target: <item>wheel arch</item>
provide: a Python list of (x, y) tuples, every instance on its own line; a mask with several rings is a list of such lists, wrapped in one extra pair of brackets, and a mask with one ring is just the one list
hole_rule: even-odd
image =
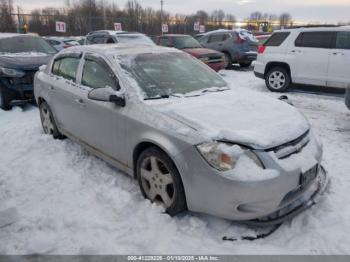
[(149, 148), (155, 147), (162, 151), (171, 159), (178, 171), (179, 171), (175, 161), (174, 160), (171, 156), (171, 155), (165, 148), (154, 141), (148, 140), (144, 140), (146, 141), (139, 142), (134, 148), (132, 156), (133, 174), (134, 178), (138, 177), (137, 176), (137, 172), (136, 167), (137, 169), (137, 163), (138, 159), (142, 152), (143, 152)]
[(272, 68), (277, 67), (281, 67), (287, 70), (288, 73), (291, 80), (291, 69), (288, 63), (282, 62), (270, 62), (266, 65), (264, 73), (264, 77), (266, 77), (267, 74)]

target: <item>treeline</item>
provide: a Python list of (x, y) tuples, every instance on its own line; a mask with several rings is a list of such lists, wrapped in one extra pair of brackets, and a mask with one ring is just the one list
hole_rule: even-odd
[[(114, 28), (113, 24), (117, 22), (122, 23), (123, 30), (142, 32), (151, 35), (156, 35), (160, 33), (161, 25), (161, 11), (153, 8), (144, 8), (135, 0), (129, 0), (122, 9), (112, 2), (105, 0), (66, 0), (65, 4), (60, 8), (46, 8), (33, 10), (28, 14), (23, 14), (23, 9), (15, 10), (13, 4), (13, 0), (0, 0), (0, 31), (13, 32), (17, 30), (37, 33), (41, 35), (57, 35), (55, 24), (56, 21), (62, 21), (66, 23), (67, 35), (85, 35), (92, 30), (110, 29)], [(216, 10), (210, 13), (200, 10), (191, 15), (175, 14), (163, 11), (163, 23), (169, 24), (169, 31), (172, 33), (182, 33), (193, 34), (194, 30), (193, 26), (196, 21), (206, 26), (206, 31), (222, 28), (231, 28), (236, 21), (235, 15), (221, 10)], [(293, 24), (291, 15), (287, 13), (283, 13), (282, 15), (266, 14), (259, 12), (254, 12), (246, 20), (245, 26), (249, 29), (257, 30), (261, 29), (256, 21), (264, 21), (275, 24), (277, 20), (281, 26), (288, 26)]]

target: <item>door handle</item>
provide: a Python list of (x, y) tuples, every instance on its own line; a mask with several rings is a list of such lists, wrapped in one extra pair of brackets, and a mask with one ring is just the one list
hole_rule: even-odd
[(343, 57), (344, 53), (340, 52), (333, 52), (333, 55), (342, 55)]
[(51, 85), (49, 85), (49, 89), (52, 90), (56, 89)]
[(293, 50), (290, 52), (295, 53), (301, 53), (301, 51), (299, 50)]

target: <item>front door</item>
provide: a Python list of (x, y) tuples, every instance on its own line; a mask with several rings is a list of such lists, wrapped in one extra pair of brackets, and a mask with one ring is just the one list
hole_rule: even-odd
[(113, 88), (117, 91), (118, 86), (116, 77), (111, 68), (109, 63), (101, 57), (94, 56), (86, 54), (83, 60), (83, 64), (81, 78), (80, 82), (81, 94), (82, 105), (79, 119), (77, 119), (77, 130), (79, 134), (79, 138), (82, 142), (125, 166), (127, 162), (125, 155), (126, 137), (125, 130), (125, 114), (128, 107), (121, 107), (111, 102), (96, 101), (88, 99), (88, 92), (93, 89), (109, 87)]
[(330, 58), (330, 63), (329, 68), (327, 85), (331, 87), (336, 87), (345, 88), (350, 86), (350, 32), (343, 31), (337, 33), (335, 49), (332, 50)]

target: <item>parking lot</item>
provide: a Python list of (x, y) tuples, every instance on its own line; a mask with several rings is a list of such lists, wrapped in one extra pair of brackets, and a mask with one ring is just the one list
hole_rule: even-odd
[[(162, 212), (162, 208), (143, 199), (136, 181), (88, 153), (77, 144), (67, 139), (62, 141), (54, 140), (43, 134), (38, 109), (33, 106), (16, 107), (11, 111), (7, 112), (0, 110), (0, 211), (7, 210), (11, 223), (0, 229), (0, 254), (15, 254), (41, 253), (52, 254), (181, 254), (193, 253), (201, 254), (345, 254), (350, 252), (350, 236), (348, 232), (350, 225), (350, 205), (348, 199), (350, 160), (350, 111), (345, 107), (343, 95), (308, 92), (308, 87), (287, 92), (291, 101), (309, 120), (322, 141), (324, 148), (324, 157), (323, 164), (331, 178), (330, 188), (317, 206), (303, 213), (290, 222), (286, 223), (268, 238), (252, 242), (247, 241), (227, 242), (222, 241), (222, 236), (232, 236), (253, 235), (259, 233), (260, 229), (250, 228), (222, 219), (200, 214), (188, 213), (172, 218)], [(268, 92), (263, 81), (255, 77), (251, 70), (239, 70), (235, 69), (220, 72), (233, 88), (240, 87), (278, 98), (281, 94)]]

